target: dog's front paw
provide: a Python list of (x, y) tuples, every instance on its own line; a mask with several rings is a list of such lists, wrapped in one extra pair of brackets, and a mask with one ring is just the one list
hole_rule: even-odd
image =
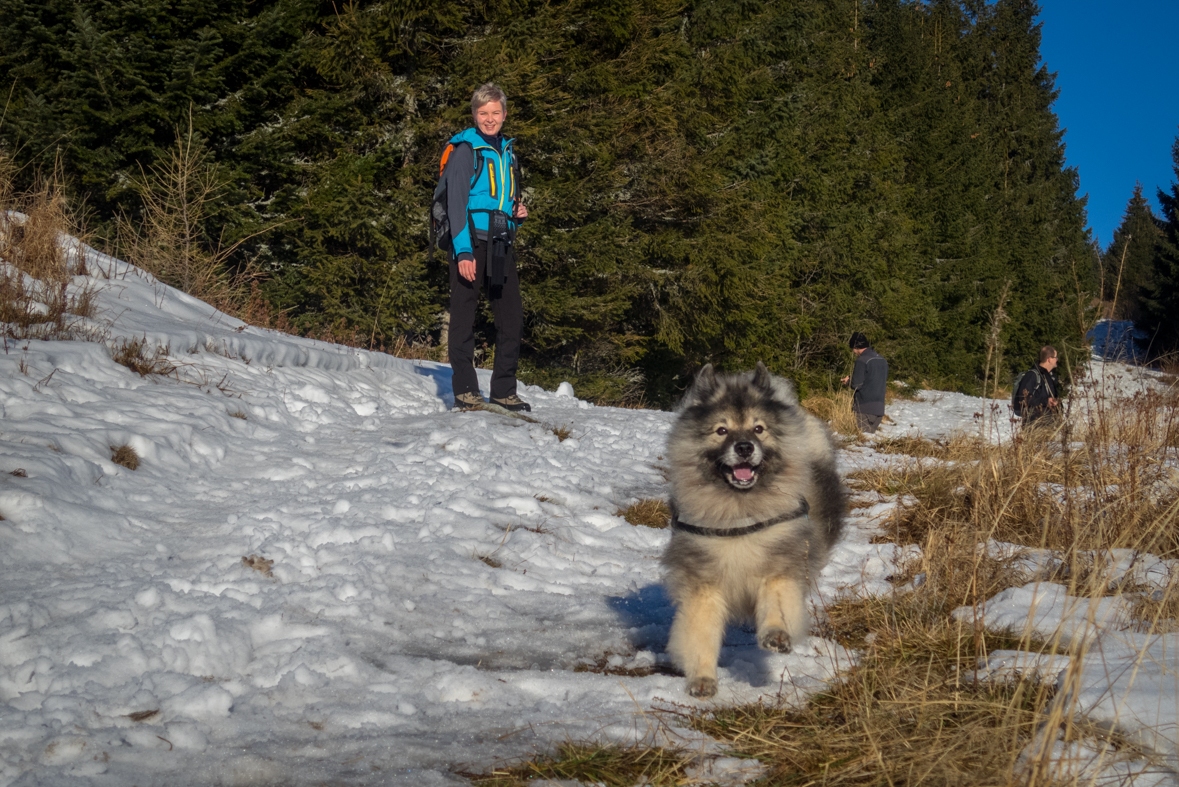
[(760, 634), (758, 638), (759, 646), (764, 649), (781, 653), (787, 653), (791, 652), (792, 646), (791, 638), (787, 632), (780, 628), (771, 628)]
[(688, 680), (687, 691), (690, 696), (698, 698), (711, 698), (716, 694), (718, 685), (716, 679), (707, 677), (699, 677)]

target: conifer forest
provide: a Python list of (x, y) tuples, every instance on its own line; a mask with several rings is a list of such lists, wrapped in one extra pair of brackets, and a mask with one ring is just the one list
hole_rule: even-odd
[(445, 140), (470, 125), (469, 95), (481, 83), (495, 81), (509, 96), (505, 134), (516, 140), (529, 212), (518, 247), (526, 320), (521, 380), (548, 386), (573, 379), (581, 397), (668, 404), (703, 362), (738, 370), (762, 361), (808, 390), (825, 390), (850, 369), (849, 333), (864, 331), (900, 379), (971, 391), (1028, 366), (1043, 343), (1080, 353), (1084, 336), (1120, 275), (1116, 309), (1154, 329), (1160, 349), (1179, 340), (1163, 318), (1179, 304), (1179, 186), (1163, 199), (1167, 215), (1154, 218), (1138, 193), (1111, 248), (1095, 250), (1053, 107), (1054, 75), (1040, 62), (1037, 6), (1028, 0), (258, 0), (233, 3), (211, 0), (0, 0), (1, 151), (12, 161), (18, 189), (56, 179), (86, 223), (93, 246), (125, 254), (123, 227), (142, 220), (181, 151), (195, 174), (178, 188), (200, 190), (203, 208), (192, 223), (196, 241), (217, 252), (224, 278), (248, 272), (258, 295), (300, 334), (352, 334), (366, 347), (438, 340), (448, 299), (445, 258), (428, 259), (427, 213)]

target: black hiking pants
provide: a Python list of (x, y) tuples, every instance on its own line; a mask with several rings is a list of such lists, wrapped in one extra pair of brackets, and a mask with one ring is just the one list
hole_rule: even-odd
[[(457, 261), (451, 260), (449, 273), (451, 294), (448, 354), (452, 370), (453, 394), (480, 393), (474, 366), (474, 328), (478, 309), (479, 293), (484, 287), (487, 272), (489, 245), (486, 241), (476, 240), (473, 248), (476, 264), (475, 281), (468, 281), (459, 275)], [(523, 325), (522, 306), (519, 282), (514, 254), (509, 253), (505, 266), (506, 281), (498, 298), (491, 299), (496, 334), (494, 362), (490, 391), (491, 399), (504, 399), (516, 393), (517, 387), (516, 375), (521, 344)]]

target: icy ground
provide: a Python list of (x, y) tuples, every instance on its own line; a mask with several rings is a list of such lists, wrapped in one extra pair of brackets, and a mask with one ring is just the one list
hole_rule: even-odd
[[(501, 758), (526, 755), (568, 739), (667, 742), (698, 749), (718, 779), (739, 783), (747, 774), (719, 766), (715, 744), (669, 724), (650, 709), (690, 701), (662, 652), (672, 611), (659, 585), (658, 560), (668, 532), (629, 525), (617, 513), (635, 500), (665, 495), (662, 451), (671, 413), (593, 407), (563, 391), (522, 390), (540, 424), (485, 412), (453, 413), (448, 369), (247, 327), (113, 259), (85, 250), (101, 311), (91, 328), (104, 342), (8, 342), (0, 360), (0, 785), (442, 785), (466, 783), (455, 771), (484, 771)], [(818, 637), (786, 656), (759, 651), (749, 631), (734, 627), (725, 642), (718, 702), (798, 702), (855, 657)], [(1164, 759), (1174, 753), (1175, 647), (1144, 643), (1157, 670), (1086, 678), (1094, 718), (1122, 721), (1127, 697), (1139, 732), (1160, 744)], [(851, 526), (811, 600), (818, 606), (845, 593), (885, 593), (902, 549), (868, 542), (892, 501), (854, 511)], [(988, 403), (955, 393), (899, 404), (885, 433), (975, 430)], [(108, 346), (132, 338), (165, 348), (176, 373), (145, 378), (112, 361)], [(863, 446), (840, 452), (844, 471), (887, 459)], [(141, 461), (136, 471), (112, 463), (112, 448), (133, 446)], [(1027, 620), (1033, 601), (1015, 596), (1002, 602)], [(1134, 698), (1145, 688), (1163, 710)]]

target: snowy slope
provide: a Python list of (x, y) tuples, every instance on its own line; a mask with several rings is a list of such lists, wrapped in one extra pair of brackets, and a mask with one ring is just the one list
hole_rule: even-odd
[[(685, 702), (681, 678), (664, 673), (632, 678), (575, 669), (603, 663), (619, 669), (659, 666), (672, 610), (658, 584), (666, 531), (631, 526), (615, 514), (621, 506), (666, 492), (660, 463), (670, 413), (602, 408), (530, 387), (523, 391), (544, 423), (532, 424), (490, 413), (452, 413), (448, 369), (249, 328), (125, 265), (88, 251), (102, 310), (92, 329), (111, 341), (139, 338), (167, 348), (177, 375), (142, 377), (112, 361), (104, 343), (22, 341), (0, 356), (0, 730), (0, 784), (110, 784), (361, 783), (379, 772), (383, 784), (456, 784), (455, 767), (487, 768), (495, 757), (521, 755), (570, 737), (633, 740), (668, 734), (641, 712), (660, 700)], [(722, 703), (813, 689), (850, 657), (819, 639), (787, 657), (760, 652), (749, 633), (734, 629), (725, 651)], [(849, 585), (876, 587), (890, 570), (891, 546), (868, 545), (866, 535), (845, 544), (828, 572), (824, 593)], [(134, 472), (111, 462), (111, 448), (127, 444), (142, 458)], [(242, 562), (253, 556), (273, 562), (269, 576)], [(570, 428), (572, 437), (560, 442), (552, 426)]]
[[(0, 360), (0, 785), (459, 784), (455, 769), (487, 770), (497, 758), (528, 754), (567, 739), (670, 741), (711, 753), (710, 743), (644, 712), (665, 703), (691, 703), (662, 653), (672, 611), (660, 587), (658, 561), (668, 533), (629, 525), (615, 513), (634, 500), (665, 495), (662, 454), (670, 413), (603, 408), (531, 387), (523, 390), (541, 424), (484, 412), (452, 413), (448, 369), (247, 327), (113, 259), (85, 250), (102, 311), (89, 328), (103, 342), (9, 342)], [(786, 656), (759, 651), (749, 631), (734, 627), (726, 640), (718, 702), (799, 701), (854, 657), (818, 637)], [(819, 606), (843, 593), (886, 593), (900, 550), (868, 541), (890, 502), (856, 513), (812, 600)], [(938, 434), (973, 428), (983, 400), (948, 395), (898, 407), (890, 430)], [(176, 375), (142, 377), (112, 361), (106, 345), (130, 338), (166, 348)], [(840, 453), (844, 470), (883, 460), (870, 447)], [(111, 462), (112, 446), (132, 445), (142, 462), (134, 472)], [(567, 427), (573, 436), (561, 442), (552, 427)]]

